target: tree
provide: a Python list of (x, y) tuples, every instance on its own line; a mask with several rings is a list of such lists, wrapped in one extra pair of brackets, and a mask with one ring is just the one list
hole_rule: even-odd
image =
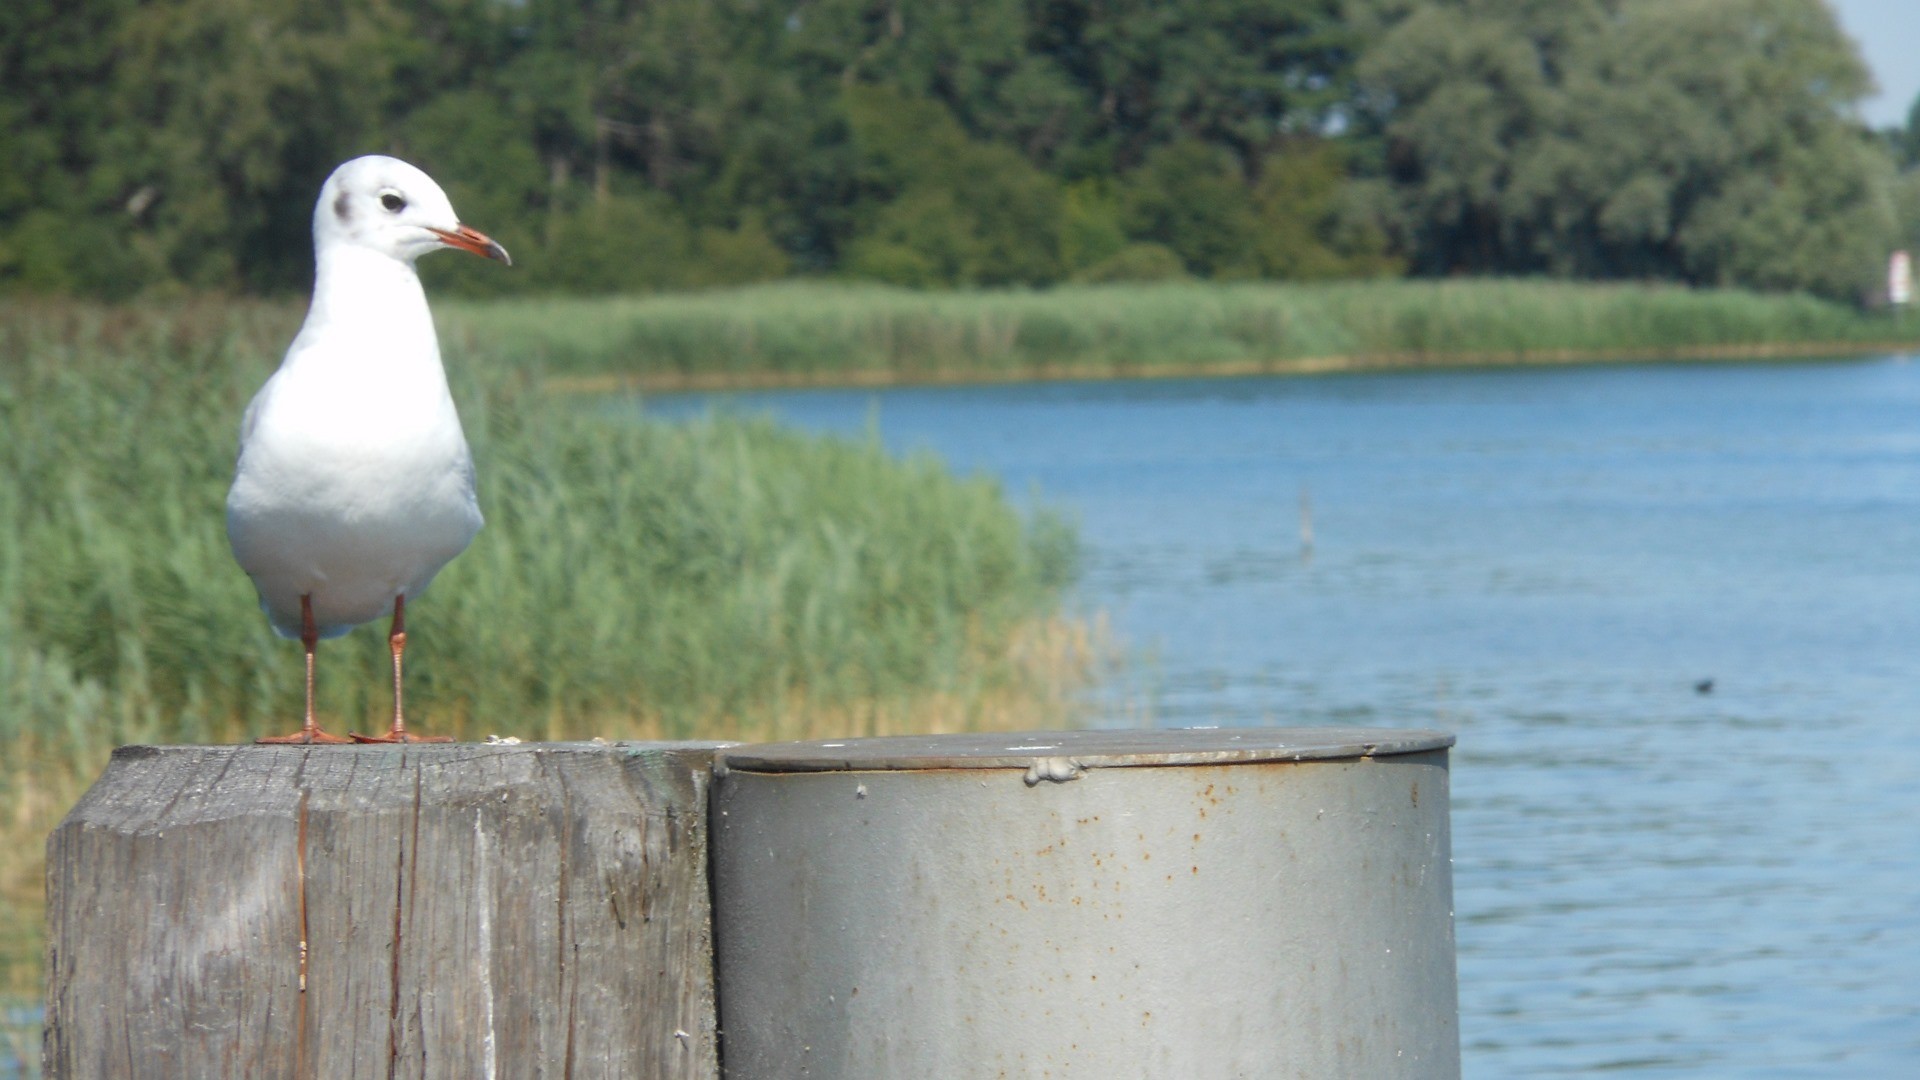
[(1388, 240), (1375, 208), (1366, 203), (1372, 190), (1350, 181), (1339, 145), (1317, 138), (1299, 139), (1262, 159), (1260, 176), (1251, 196), (1254, 226), (1252, 252), (1263, 277), (1298, 280), (1385, 276), (1403, 271), (1400, 262), (1388, 254)]
[(1540, 272), (1589, 277), (1660, 277), (1857, 297), (1877, 278), (1892, 209), (1887, 158), (1848, 113), (1870, 85), (1864, 67), (1820, 0), (1624, 0), (1513, 4), (1463, 0), (1425, 5), (1388, 31), (1360, 68), (1382, 108), (1390, 174), (1401, 198), (1400, 224), (1419, 268), (1427, 272)]
[(1204, 276), (1242, 278), (1259, 275), (1255, 243), (1256, 220), (1250, 191), (1235, 154), (1223, 147), (1193, 139), (1159, 148), (1149, 155), (1145, 163), (1127, 178), (1124, 201), (1127, 230), (1136, 237), (1165, 245), (1179, 255), (1189, 271)]
[[(1321, 129), (1351, 96), (1353, 62), (1363, 42), (1344, 17), (1340, 0), (1204, 0), (1172, 5), (1142, 0), (1056, 0), (1036, 6), (1031, 50), (1053, 60), (1062, 84), (1075, 88), (1082, 104), (1077, 115), (1066, 120), (1076, 148), (1054, 153), (1069, 174), (1117, 174), (1143, 164), (1156, 148), (1194, 140), (1222, 147), (1239, 157), (1243, 169), (1280, 139)], [(1039, 133), (1030, 130), (1019, 137), (1037, 143)]]
[(311, 199), (328, 168), (356, 153), (396, 152), (438, 176), (463, 212), (511, 247), (524, 272), (504, 276), (439, 262), (425, 272), (461, 290), (665, 288), (749, 279), (794, 269), (948, 286), (1184, 275), (1299, 277), (1380, 273), (1522, 273), (1740, 283), (1850, 297), (1877, 275), (1895, 206), (1889, 137), (1869, 137), (1848, 114), (1866, 75), (1820, 0), (897, 0), (421, 0), (177, 0), (14, 0), (0, 17), (0, 288), (118, 295), (185, 287), (286, 293), (307, 285)]
[(126, 296), (159, 277), (161, 270), (145, 261), (127, 237), (150, 207), (151, 197), (119, 176), (101, 147), (113, 124), (112, 86), (116, 57), (113, 29), (133, 10), (134, 0), (20, 0), (0, 6), (0, 161), (0, 281), (39, 291)]
[(1063, 277), (1061, 224), (1063, 205), (1062, 187), (1010, 147), (970, 138), (939, 103), (928, 100), (904, 100), (877, 87), (851, 86), (844, 97), (861, 164), (863, 185), (875, 207), (866, 216), (869, 222), (849, 247), (848, 268), (856, 274), (913, 286), (1043, 284)]
[(1567, 100), (1558, 80), (1577, 41), (1605, 34), (1607, 13), (1598, 0), (1573, 0), (1564, 4), (1505, 4), (1482, 0), (1439, 0), (1408, 10), (1360, 60), (1359, 72), (1387, 146), (1384, 165), (1400, 196), (1399, 226), (1419, 270), (1429, 273), (1525, 272), (1546, 269), (1523, 217), (1513, 212), (1515, 177), (1526, 171)]
[(129, 13), (117, 26), (115, 77), (93, 176), (106, 187), (133, 192), (147, 203), (134, 239), (168, 275), (191, 286), (275, 290), (301, 287), (311, 277), (310, 221), (314, 192), (334, 164), (360, 149), (379, 128), (393, 83), (392, 53), (382, 45), (402, 28), (390, 9), (375, 0), (337, 3), (315, 0), (189, 0), (164, 7), (143, 6)]

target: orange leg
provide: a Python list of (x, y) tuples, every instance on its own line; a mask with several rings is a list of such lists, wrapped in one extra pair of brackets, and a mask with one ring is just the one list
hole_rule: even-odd
[(275, 744), (345, 744), (353, 740), (332, 735), (321, 730), (317, 725), (315, 717), (315, 659), (318, 635), (312, 612), (310, 594), (301, 596), (302, 622), (301, 638), (305, 655), (305, 711), (303, 725), (299, 732), (286, 736), (257, 738), (256, 743)]
[(389, 733), (378, 736), (353, 735), (354, 740), (360, 742), (402, 743), (413, 742), (452, 742), (449, 736), (421, 736), (408, 733), (405, 728), (403, 702), (402, 659), (406, 642), (404, 623), (404, 596), (396, 596), (392, 623), (389, 638), (393, 664), (394, 713)]

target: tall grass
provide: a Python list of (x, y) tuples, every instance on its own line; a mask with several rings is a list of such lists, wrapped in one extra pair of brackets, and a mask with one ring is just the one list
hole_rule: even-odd
[[(1081, 631), (1051, 615), (1075, 554), (1071, 529), (1044, 513), (1023, 521), (989, 479), (958, 479), (929, 457), (897, 462), (872, 444), (802, 437), (759, 422), (717, 420), (678, 427), (601, 416), (539, 390), (533, 376), (490, 346), (450, 344), (448, 360), (478, 463), (487, 528), (409, 613), (408, 692), (415, 727), (460, 736), (778, 738), (818, 732), (1046, 722), (1088, 648)], [(298, 722), (302, 670), (298, 645), (274, 637), (226, 547), (222, 508), (241, 408), (277, 360), (300, 315), (288, 305), (201, 302), (170, 310), (0, 304), (0, 744), (0, 846), (0, 923), (31, 909), (43, 834), (121, 742), (226, 741), (291, 730)], [(389, 706), (384, 633), (363, 631), (319, 649), (319, 708), (331, 728), (378, 729)]]
[(1648, 285), (1599, 285), (1514, 279), (1273, 284), (1178, 283), (1068, 287), (1044, 291), (917, 292), (876, 286), (789, 283), (699, 294), (626, 298), (521, 300), (447, 308), (449, 324), (507, 352), (575, 376), (614, 375), (657, 386), (852, 380), (1010, 378), (1096, 373), (1152, 373), (1259, 370), (1731, 354), (1782, 346), (1820, 351), (1857, 343), (1920, 340), (1920, 326), (1809, 297)]

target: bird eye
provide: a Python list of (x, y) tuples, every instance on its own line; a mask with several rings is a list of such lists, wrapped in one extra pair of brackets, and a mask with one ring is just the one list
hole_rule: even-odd
[(380, 201), (384, 208), (390, 212), (398, 213), (406, 207), (406, 200), (399, 194), (392, 192), (387, 192), (380, 195)]

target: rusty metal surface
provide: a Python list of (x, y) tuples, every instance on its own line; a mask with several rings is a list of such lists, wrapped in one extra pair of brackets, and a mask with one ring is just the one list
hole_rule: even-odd
[[(1043, 1077), (1068, 1080), (1319, 1077), (1456, 1078), (1459, 1074), (1445, 735), (1434, 749), (1285, 761), (1275, 751), (1388, 744), (1408, 733), (1367, 731), (1363, 740), (1255, 732), (1185, 732), (1199, 744), (1183, 750), (1157, 736), (1151, 752), (1179, 767), (1097, 768), (1033, 777), (1037, 738), (972, 740), (984, 768), (874, 768), (871, 762), (917, 760), (898, 739), (837, 748), (855, 771), (750, 771), (737, 756), (712, 788), (712, 841), (723, 1062), (729, 1080), (878, 1077)], [(1097, 739), (1070, 744), (1067, 755), (1129, 759), (1144, 751)], [(1264, 755), (1225, 763), (1187, 763), (1188, 756), (1222, 752)], [(1230, 734), (1253, 735), (1253, 747), (1221, 745)]]
[(1453, 735), (1433, 730), (1344, 727), (1298, 727), (1265, 729), (1078, 730), (1045, 732), (896, 736), (751, 745), (726, 750), (720, 755), (719, 768), (778, 772), (953, 768), (1027, 768), (1037, 759), (1068, 759), (1080, 768), (1214, 764), (1242, 762), (1326, 760), (1416, 753), (1452, 747)]

